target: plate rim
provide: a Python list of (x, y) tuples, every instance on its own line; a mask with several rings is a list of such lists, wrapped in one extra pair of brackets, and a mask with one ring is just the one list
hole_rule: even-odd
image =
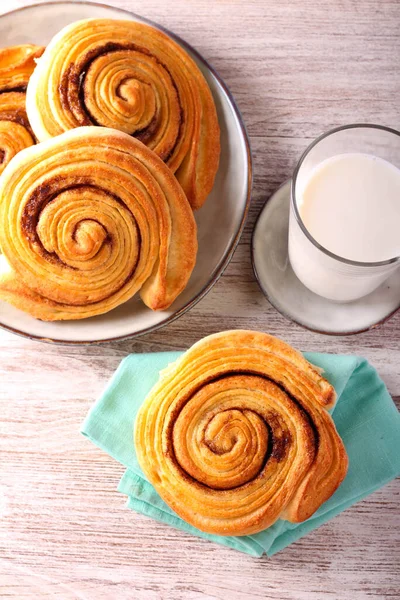
[(387, 315), (386, 315), (380, 320), (367, 327), (360, 329), (348, 331), (333, 331), (317, 329), (310, 326), (290, 315), (273, 301), (262, 283), (256, 267), (254, 244), (256, 230), (260, 219), (265, 209), (272, 198), (276, 194), (287, 185), (292, 182), (292, 178), (290, 177), (281, 184), (276, 189), (264, 203), (261, 208), (256, 218), (251, 236), (250, 250), (252, 267), (255, 278), (261, 291), (273, 308), (288, 320), (295, 323), (305, 329), (312, 332), (333, 337), (342, 337), (356, 335), (378, 328), (393, 317), (400, 309), (400, 305)]
[(44, 337), (26, 332), (0, 322), (0, 328), (16, 335), (36, 341), (64, 346), (87, 346), (139, 338), (144, 335), (160, 329), (175, 321), (192, 308), (203, 298), (220, 279), (231, 260), (240, 240), (248, 216), (251, 199), (253, 176), (253, 160), (249, 137), (244, 122), (241, 112), (230, 90), (215, 68), (190, 44), (178, 35), (158, 23), (129, 10), (99, 2), (93, 2), (86, 0), (67, 0), (57, 1), (53, 1), (29, 4), (0, 14), (0, 18), (24, 11), (28, 9), (46, 6), (58, 6), (62, 4), (91, 6), (105, 8), (135, 17), (143, 22), (152, 26), (166, 34), (195, 56), (196, 60), (209, 70), (226, 95), (236, 117), (245, 146), (247, 163), (246, 199), (240, 222), (233, 240), (222, 258), (221, 264), (207, 284), (186, 304), (172, 315), (159, 323), (148, 327), (138, 332), (111, 337), (92, 340), (64, 340), (56, 338)]

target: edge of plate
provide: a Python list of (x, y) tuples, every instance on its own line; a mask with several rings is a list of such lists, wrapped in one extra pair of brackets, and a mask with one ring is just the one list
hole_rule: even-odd
[(262, 214), (268, 203), (277, 192), (291, 181), (291, 178), (282, 183), (271, 195), (262, 206), (257, 216), (251, 236), (250, 250), (252, 267), (256, 280), (261, 291), (272, 307), (285, 317), (288, 320), (297, 324), (305, 329), (319, 334), (340, 337), (355, 335), (369, 331), (382, 325), (397, 313), (400, 309), (400, 305), (387, 315), (375, 323), (373, 323), (369, 326), (358, 330), (344, 331), (332, 331), (315, 329), (299, 320), (296, 319), (278, 306), (277, 303), (273, 302), (263, 285), (259, 276), (255, 262), (254, 253), (254, 240), (257, 227)]
[[(248, 215), (251, 197), (253, 176), (252, 161), (252, 154), (249, 139), (240, 110), (227, 85), (211, 64), (191, 45), (180, 37), (161, 25), (134, 12), (102, 3), (83, 0), (62, 0), (65, 4), (93, 6), (108, 8), (126, 15), (131, 15), (165, 33), (194, 55), (197, 61), (201, 63), (211, 72), (226, 95), (237, 118), (246, 149), (247, 161), (247, 188), (246, 201), (240, 223), (233, 241), (222, 259), (221, 265), (212, 278), (200, 292), (182, 308), (162, 322), (134, 333), (118, 336), (87, 341), (63, 340), (33, 335), (4, 324), (0, 322), (0, 328), (25, 338), (57, 345), (68, 345), (85, 346), (137, 338), (162, 328), (176, 320), (196, 305), (210, 290), (217, 282), (223, 274), (229, 263), (239, 242)], [(57, 6), (62, 2), (55, 1), (31, 4), (9, 11), (0, 14), (0, 18), (6, 16), (32, 8), (52, 5)]]

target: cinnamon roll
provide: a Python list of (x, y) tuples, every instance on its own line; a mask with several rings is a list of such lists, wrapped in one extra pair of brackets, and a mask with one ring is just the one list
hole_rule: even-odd
[(346, 475), (348, 462), (345, 449), (327, 410), (335, 400), (335, 390), (302, 355), (283, 342), (269, 335), (250, 331), (226, 331), (206, 338), (197, 343), (164, 371), (141, 407), (135, 423), (135, 446), (141, 468), (165, 502), (185, 521), (207, 533), (241, 536), (258, 532), (270, 526), (279, 518), (298, 523), (306, 520), (334, 493)]
[(168, 36), (153, 27), (138, 22), (100, 19), (90, 19), (71, 24), (58, 33), (49, 44), (30, 81), (27, 96), (28, 115), (36, 136), (41, 141), (79, 126), (96, 125), (118, 129), (142, 141), (164, 161), (176, 175), (192, 207), (200, 208), (212, 188), (218, 165), (220, 150), (220, 133), (214, 102), (209, 88), (200, 70), (185, 50)]
[(104, 128), (82, 127), (22, 151), (13, 160), (0, 178), (0, 245), (4, 255), (0, 271), (0, 298), (42, 320), (82, 319), (106, 312), (127, 301), (139, 290), (144, 303), (155, 311), (167, 308), (185, 287), (195, 264), (197, 246), (196, 227), (191, 208), (177, 180), (165, 164), (149, 149), (140, 142), (122, 132)]
[(44, 51), (43, 47), (31, 45), (22, 45), (0, 49), (0, 175), (13, 157), (21, 150), (34, 144), (35, 139), (28, 120), (25, 107), (25, 92), (30, 77), (36, 65), (35, 61)]

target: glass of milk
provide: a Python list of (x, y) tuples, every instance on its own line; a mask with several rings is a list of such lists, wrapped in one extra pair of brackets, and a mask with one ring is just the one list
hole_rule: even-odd
[(322, 135), (309, 146), (300, 159), (292, 178), (289, 232), (289, 257), (293, 270), (304, 285), (317, 294), (337, 302), (347, 302), (366, 296), (386, 280), (400, 264), (400, 132), (382, 126), (361, 124), (341, 127)]

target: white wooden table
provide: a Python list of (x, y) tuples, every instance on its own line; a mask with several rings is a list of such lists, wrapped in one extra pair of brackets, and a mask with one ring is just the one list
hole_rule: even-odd
[[(56, 347), (26, 340), (0, 331), (0, 472), (0, 597), (17, 599), (60, 598), (163, 600), (270, 599), (295, 600), (400, 598), (399, 482), (392, 483), (273, 558), (257, 560), (168, 528), (127, 510), (116, 488), (123, 468), (81, 436), (78, 428), (91, 403), (97, 398), (122, 358), (130, 352), (184, 349), (203, 336), (222, 329), (243, 327), (267, 331), (304, 350), (356, 353), (366, 356), (378, 369), (393, 396), (400, 401), (400, 312), (378, 330), (352, 337), (334, 338), (307, 332), (279, 315), (260, 293), (252, 273), (249, 249), (250, 234), (259, 208), (277, 186), (289, 176), (298, 156), (312, 138), (330, 127), (355, 121), (378, 122), (399, 128), (400, 71), (400, 3), (395, 0), (349, 0), (317, 2), (313, 0), (191, 0), (109, 0), (114, 4), (156, 20), (188, 40), (213, 64), (230, 87), (242, 111), (251, 138), (255, 171), (252, 208), (244, 236), (226, 273), (209, 294), (191, 312), (163, 330), (138, 340), (95, 347)], [(1, 0), (0, 12), (24, 5), (25, 0)]]

